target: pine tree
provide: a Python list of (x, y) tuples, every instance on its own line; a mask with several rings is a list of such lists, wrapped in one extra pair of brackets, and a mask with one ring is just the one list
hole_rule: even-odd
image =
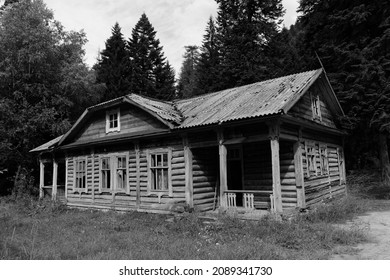
[(264, 49), (272, 37), (277, 33), (278, 27), (284, 12), (281, 0), (269, 0), (265, 1), (249, 0), (216, 0), (219, 6), (218, 8), (217, 27), (218, 39), (221, 45), (220, 49), (221, 63), (220, 71), (222, 83), (226, 87), (233, 87), (254, 82), (268, 78), (266, 71), (269, 63), (264, 55)]
[(199, 94), (202, 94), (219, 90), (224, 87), (220, 80), (219, 70), (220, 64), (220, 57), (219, 50), (220, 46), (217, 39), (217, 33), (215, 23), (212, 17), (210, 17), (206, 28), (205, 34), (203, 37), (202, 45), (200, 49), (200, 54), (196, 69), (196, 87)]
[(104, 101), (128, 94), (130, 93), (131, 85), (130, 61), (128, 52), (126, 48), (126, 42), (121, 31), (120, 25), (116, 22), (112, 29), (112, 34), (110, 38), (108, 38), (105, 44), (105, 48), (101, 53), (100, 58), (95, 66), (97, 74), (97, 82), (106, 84), (106, 91), (101, 101)]
[(132, 36), (128, 43), (128, 48), (132, 64), (132, 91), (136, 93), (160, 99), (168, 100), (175, 95), (174, 79), (172, 77), (173, 69), (166, 60), (158, 39), (156, 39), (156, 32), (144, 12), (132, 32)]
[(199, 56), (198, 46), (185, 46), (185, 53), (183, 56), (184, 60), (182, 65), (178, 83), (178, 96), (185, 98), (194, 96), (198, 95), (198, 91), (196, 87), (196, 69), (198, 64)]

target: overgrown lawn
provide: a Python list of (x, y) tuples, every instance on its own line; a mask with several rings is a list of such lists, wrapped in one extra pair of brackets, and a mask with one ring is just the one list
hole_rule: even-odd
[[(0, 203), (0, 259), (7, 259), (326, 259), (340, 245), (353, 245), (366, 240), (366, 234), (362, 228), (344, 229), (334, 227), (332, 223), (344, 217), (347, 211), (355, 212), (359, 201), (338, 201), (331, 205), (308, 213), (288, 215), (280, 219), (270, 215), (258, 221), (242, 221), (222, 215), (216, 222), (210, 222), (193, 213), (172, 218), (173, 216), (131, 212), (125, 213), (70, 209), (58, 204), (53, 204), (49, 201), (37, 202), (31, 198), (19, 199), (17, 203), (9, 199), (2, 199)], [(344, 210), (342, 217), (336, 216), (341, 204), (350, 210)]]

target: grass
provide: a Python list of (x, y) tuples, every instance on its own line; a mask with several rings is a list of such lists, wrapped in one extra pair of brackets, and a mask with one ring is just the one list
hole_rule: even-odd
[(215, 223), (206, 223), (196, 212), (175, 217), (171, 216), (133, 212), (121, 213), (111, 211), (105, 212), (93, 210), (85, 210), (69, 209), (60, 204), (54, 204), (49, 201), (37, 201), (29, 197), (13, 201), (9, 198), (0, 198), (0, 259), (206, 259), (326, 259), (341, 247), (349, 248), (361, 242), (368, 241), (365, 229), (358, 227), (347, 228), (334, 227), (334, 223), (342, 222), (371, 209), (376, 204), (364, 191), (367, 187), (364, 181), (367, 180), (371, 187), (373, 177), (362, 177), (359, 173), (360, 178), (352, 177), (349, 186), (349, 196), (318, 207), (305, 213), (297, 213), (279, 218), (269, 215), (259, 221), (242, 221), (222, 215)]

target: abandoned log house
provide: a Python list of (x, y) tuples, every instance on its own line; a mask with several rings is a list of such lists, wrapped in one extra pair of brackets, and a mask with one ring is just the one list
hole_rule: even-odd
[(344, 132), (340, 128), (339, 120), (343, 111), (323, 70), (319, 69), (190, 98), (168, 102), (158, 101), (132, 93), (88, 108), (67, 133), (32, 150), (39, 154), (40, 170), (40, 196), (51, 195), (53, 199), (60, 199), (69, 206), (105, 209), (130, 210), (163, 213), (192, 210), (198, 211), (233, 210), (252, 213), (270, 211), (279, 213), (292, 208), (304, 208), (322, 201), (345, 193), (346, 176), (343, 147)]

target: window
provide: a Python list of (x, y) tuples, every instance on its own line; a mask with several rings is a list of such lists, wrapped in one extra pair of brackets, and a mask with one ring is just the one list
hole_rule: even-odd
[(104, 189), (111, 189), (111, 175), (110, 162), (110, 158), (108, 157), (103, 157), (101, 160), (101, 188)]
[(321, 120), (320, 100), (320, 98), (318, 94), (312, 94), (311, 97), (312, 111), (313, 115), (313, 119), (316, 120)]
[(84, 159), (77, 159), (76, 162), (76, 177), (75, 188), (78, 189), (85, 189), (86, 187), (86, 160)]
[(106, 133), (118, 131), (120, 131), (120, 110), (118, 109), (113, 111), (108, 111), (106, 114)]
[(317, 167), (316, 150), (316, 146), (312, 143), (306, 142), (308, 143), (305, 143), (306, 150), (307, 166), (307, 177), (310, 177), (314, 175), (317, 175)]
[(106, 191), (127, 192), (129, 188), (128, 189), (127, 167), (128, 157), (125, 155), (110, 155), (101, 157), (100, 162), (100, 187), (101, 191)]
[(327, 147), (325, 145), (321, 145), (319, 146), (320, 162), (321, 175), (328, 175), (329, 172), (328, 161)]
[(170, 177), (171, 177), (171, 167), (170, 169), (171, 151), (163, 151), (161, 152), (157, 152), (149, 153), (148, 160), (149, 168), (148, 189), (149, 193), (158, 192), (165, 192), (170, 194), (168, 195), (172, 195), (172, 189)]
[(121, 189), (122, 190), (126, 189), (127, 175), (126, 177), (127, 171), (127, 166), (126, 162), (127, 162), (126, 156), (117, 156), (116, 159), (117, 162), (116, 167), (116, 185), (117, 189)]

